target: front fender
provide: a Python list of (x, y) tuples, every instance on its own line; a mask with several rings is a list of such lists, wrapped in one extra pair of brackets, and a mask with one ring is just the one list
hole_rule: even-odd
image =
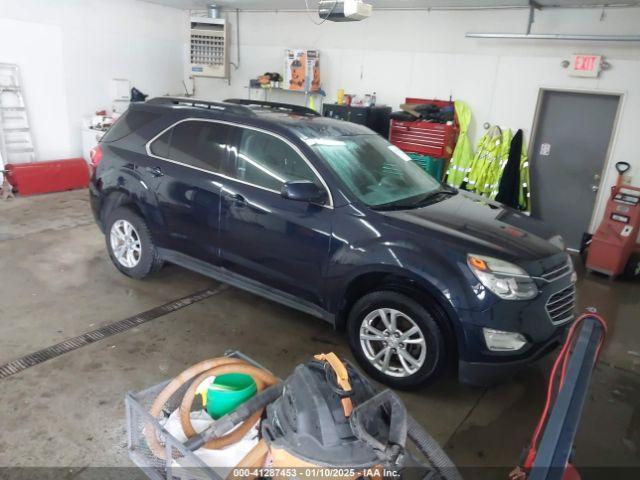
[(331, 269), (328, 283), (331, 287), (330, 298), (338, 299), (332, 310), (336, 311), (339, 307), (339, 299), (343, 298), (349, 287), (360, 276), (371, 273), (386, 273), (405, 278), (415, 283), (437, 300), (446, 309), (457, 317), (456, 309), (484, 309), (488, 307), (486, 303), (489, 299), (480, 298), (475, 292), (474, 286), (478, 283), (466, 266), (466, 258), (452, 250), (435, 248), (428, 250), (419, 249), (406, 242), (398, 241), (365, 246), (346, 245), (335, 251), (330, 261)]

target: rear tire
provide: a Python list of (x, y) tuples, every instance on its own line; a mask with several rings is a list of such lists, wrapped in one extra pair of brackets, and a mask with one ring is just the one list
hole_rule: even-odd
[(126, 207), (119, 207), (109, 213), (105, 226), (105, 235), (108, 253), (112, 261), (118, 270), (129, 277), (140, 279), (158, 271), (163, 264), (146, 223), (138, 214)]
[(375, 379), (391, 387), (401, 389), (413, 389), (426, 384), (437, 378), (446, 363), (446, 345), (442, 331), (434, 319), (435, 314), (422, 304), (403, 294), (392, 291), (376, 291), (362, 297), (354, 305), (350, 312), (347, 327), (349, 345), (354, 355), (364, 370)]

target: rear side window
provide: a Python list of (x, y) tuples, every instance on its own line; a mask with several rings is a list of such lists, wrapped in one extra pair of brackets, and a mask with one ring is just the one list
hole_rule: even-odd
[[(168, 132), (158, 139), (160, 143), (158, 149), (162, 148), (163, 142), (170, 142), (168, 158), (187, 165), (219, 173), (222, 164), (227, 154), (227, 142), (229, 137), (230, 127), (227, 125), (209, 122), (195, 121), (185, 121), (177, 125), (171, 130), (170, 139), (164, 138)], [(155, 146), (155, 141), (151, 148), (153, 153)]]
[(154, 141), (150, 146), (150, 150), (152, 154), (164, 158), (168, 158), (169, 154), (169, 150), (173, 129), (170, 129), (163, 134)]
[(137, 110), (129, 108), (108, 130), (102, 139), (103, 142), (112, 142), (123, 138), (146, 124), (151, 122), (161, 117), (162, 114), (150, 112), (142, 110)]

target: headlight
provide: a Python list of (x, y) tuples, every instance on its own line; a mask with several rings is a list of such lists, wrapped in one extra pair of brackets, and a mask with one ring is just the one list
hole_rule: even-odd
[(513, 332), (509, 332), (487, 328), (483, 328), (483, 332), (486, 344), (489, 350), (494, 351), (515, 351), (520, 349), (527, 343), (525, 337), (519, 333)]
[(538, 291), (536, 284), (526, 272), (521, 268), (511, 263), (498, 259), (481, 255), (469, 254), (467, 258), (468, 266), (482, 284), (488, 289), (499, 297), (506, 300), (525, 300), (533, 298), (537, 295)]
[(560, 235), (556, 235), (548, 239), (549, 243), (564, 251), (566, 249), (566, 245), (562, 236)]

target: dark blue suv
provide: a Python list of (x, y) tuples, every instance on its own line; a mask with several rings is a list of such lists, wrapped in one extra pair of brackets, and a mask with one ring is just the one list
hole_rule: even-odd
[(243, 100), (212, 102), (166, 97), (132, 105), (108, 132), (93, 153), (94, 172), (90, 190), (94, 215), (106, 238), (107, 249), (115, 266), (126, 275), (140, 279), (159, 269), (165, 261), (177, 264), (323, 319), (346, 331), (353, 353), (369, 374), (392, 387), (409, 388), (435, 378), (449, 362), (457, 365), (460, 378), (467, 383), (487, 384), (548, 352), (559, 343), (573, 317), (575, 272), (561, 239), (539, 221), (487, 199), (441, 185), (392, 144), (365, 127), (319, 116), (313, 110), (291, 105)]

